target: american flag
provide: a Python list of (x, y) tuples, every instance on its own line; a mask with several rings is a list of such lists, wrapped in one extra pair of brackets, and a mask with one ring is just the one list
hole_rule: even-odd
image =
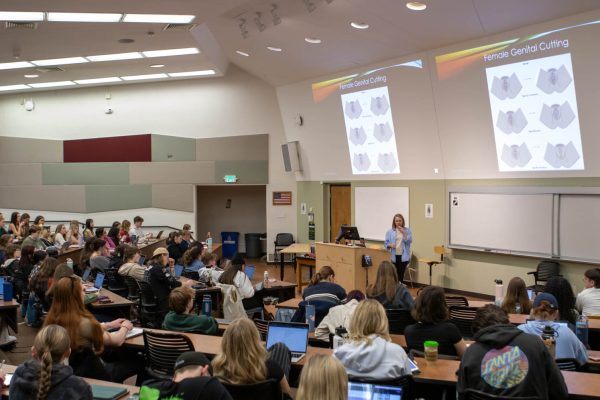
[(292, 193), (291, 191), (287, 191), (285, 192), (273, 192), (273, 205), (291, 205), (292, 203)]

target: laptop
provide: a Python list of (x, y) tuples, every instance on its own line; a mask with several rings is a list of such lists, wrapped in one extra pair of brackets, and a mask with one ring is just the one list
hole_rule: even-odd
[(85, 269), (82, 275), (82, 280), (83, 282), (87, 282), (89, 279), (91, 272), (91, 268), (89, 267)]
[(251, 265), (246, 265), (244, 269), (244, 271), (247, 276), (249, 280), (252, 280), (255, 272), (255, 266)]
[(175, 264), (177, 265), (174, 266), (174, 276), (176, 279), (180, 279), (181, 276), (184, 268), (184, 266)]
[(141, 255), (140, 256), (138, 263), (140, 265), (144, 265), (145, 261), (145, 256)]
[(268, 326), (266, 346), (269, 348), (276, 343), (281, 342), (285, 344), (290, 349), (292, 356), (292, 362), (296, 363), (306, 355), (308, 343), (309, 324), (286, 322), (281, 322), (271, 321)]
[(348, 381), (348, 400), (402, 400), (403, 396), (403, 388), (401, 387), (390, 386), (363, 382), (354, 382)]
[(100, 272), (98, 272), (94, 283), (94, 287), (90, 288), (86, 288), (85, 291), (89, 293), (91, 292), (95, 292), (100, 291), (101, 287), (102, 288), (105, 276), (105, 274)]
[(159, 231), (156, 237), (157, 240), (161, 239), (162, 235), (164, 232), (164, 230), (160, 230), (162, 231)]

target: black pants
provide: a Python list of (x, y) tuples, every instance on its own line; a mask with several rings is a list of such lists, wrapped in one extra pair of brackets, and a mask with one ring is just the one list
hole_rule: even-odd
[(394, 264), (396, 267), (397, 272), (399, 281), (403, 283), (404, 279), (404, 275), (407, 267), (409, 263), (409, 261), (405, 261), (405, 262), (401, 261), (401, 255), (396, 255), (395, 261)]

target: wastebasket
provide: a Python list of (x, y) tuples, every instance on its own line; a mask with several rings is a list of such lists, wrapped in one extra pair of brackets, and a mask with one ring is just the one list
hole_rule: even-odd
[(227, 259), (231, 259), (237, 253), (238, 249), (239, 232), (221, 232), (222, 244), (222, 257)]
[(245, 233), (245, 240), (246, 258), (259, 258), (262, 254), (261, 237), (261, 233)]

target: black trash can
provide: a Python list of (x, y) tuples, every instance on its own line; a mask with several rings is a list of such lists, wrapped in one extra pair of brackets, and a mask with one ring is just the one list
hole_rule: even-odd
[(245, 238), (246, 258), (257, 258), (261, 257), (262, 253), (262, 248), (260, 239), (262, 234), (260, 233), (246, 233)]

